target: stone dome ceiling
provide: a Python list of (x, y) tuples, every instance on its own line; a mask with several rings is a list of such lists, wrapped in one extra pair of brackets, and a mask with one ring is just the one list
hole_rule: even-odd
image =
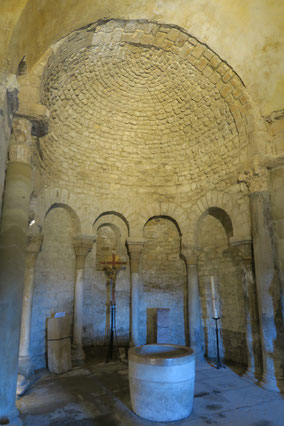
[(210, 59), (214, 54), (178, 29), (156, 24), (136, 22), (130, 23), (112, 21), (73, 34), (59, 44), (46, 69), (43, 91), (43, 101), (49, 108), (51, 115), (49, 132), (41, 141), (42, 158), (41, 163), (43, 174), (50, 179), (58, 179), (65, 185), (97, 192), (124, 187), (166, 187), (186, 184), (194, 189), (194, 185), (204, 179), (214, 182), (238, 156), (238, 135), (233, 116), (226, 101), (222, 97), (213, 79), (201, 72), (195, 62), (200, 59), (201, 55), (197, 59), (193, 56), (191, 61), (182, 53), (186, 47), (200, 51)]

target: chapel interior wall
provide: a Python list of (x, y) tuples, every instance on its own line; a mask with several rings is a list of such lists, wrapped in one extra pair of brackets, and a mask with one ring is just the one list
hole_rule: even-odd
[(241, 272), (240, 268), (235, 264), (228, 248), (228, 238), (224, 228), (218, 219), (208, 214), (202, 219), (199, 230), (199, 246), (201, 250), (198, 260), (198, 270), (202, 318), (202, 323), (205, 339), (205, 351), (208, 356), (214, 358), (216, 350), (215, 323), (212, 318), (213, 316), (211, 294), (210, 277), (213, 276), (215, 281), (216, 292), (218, 296), (219, 304), (217, 309), (221, 318), (220, 322), (221, 338), (221, 352), (224, 359), (242, 364), (247, 364), (246, 336), (244, 302), (243, 286)]
[(38, 255), (35, 271), (35, 284), (34, 288), (30, 346), (32, 359), (36, 368), (41, 368), (45, 366), (46, 360), (46, 333), (47, 319), (53, 314), (57, 312), (65, 312), (73, 317), (74, 284), (75, 262), (75, 253), (72, 244), (72, 239), (74, 235), (74, 229), (70, 215), (64, 208), (60, 207), (49, 211), (43, 225), (43, 231), (44, 238), (41, 251)]

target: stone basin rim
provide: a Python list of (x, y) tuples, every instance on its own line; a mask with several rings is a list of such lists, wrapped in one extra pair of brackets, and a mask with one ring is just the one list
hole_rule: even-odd
[(130, 349), (128, 356), (130, 362), (153, 365), (168, 366), (187, 364), (191, 362), (194, 362), (195, 358), (193, 349), (187, 346), (178, 345), (172, 344), (149, 344), (135, 347)]

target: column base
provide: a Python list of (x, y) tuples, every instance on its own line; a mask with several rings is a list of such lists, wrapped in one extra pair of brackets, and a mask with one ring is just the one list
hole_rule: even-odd
[(27, 390), (30, 386), (31, 382), (24, 376), (20, 374), (18, 374), (17, 382), (17, 386), (16, 393), (18, 396), (22, 396)]
[(252, 381), (256, 383), (261, 379), (262, 375), (262, 371), (260, 371), (257, 369), (252, 368), (248, 368), (245, 373), (244, 376), (251, 380)]
[(132, 347), (130, 348), (135, 347), (140, 345), (133, 340), (130, 340), (129, 348), (130, 347)]
[(19, 360), (18, 371), (19, 374), (24, 376), (24, 377), (28, 378), (34, 374), (34, 367), (33, 369), (31, 358), (28, 356), (19, 356)]
[(85, 360), (85, 354), (82, 345), (72, 345), (72, 349), (71, 353), (72, 361), (81, 361)]
[(19, 416), (19, 412), (17, 408), (15, 406), (14, 408), (7, 412), (2, 412), (1, 407), (0, 410), (0, 425), (18, 426), (22, 426), (22, 422)]
[(259, 382), (259, 385), (264, 389), (270, 391), (276, 392), (280, 392), (280, 390), (278, 384), (278, 383), (275, 377), (269, 377), (264, 375)]

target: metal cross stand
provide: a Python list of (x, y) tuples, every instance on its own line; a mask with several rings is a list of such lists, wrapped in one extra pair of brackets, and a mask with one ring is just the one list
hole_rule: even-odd
[(115, 289), (116, 277), (119, 270), (122, 269), (122, 265), (126, 265), (128, 262), (120, 262), (118, 257), (113, 253), (110, 261), (100, 262), (101, 264), (105, 265), (104, 269), (107, 274), (109, 278), (109, 282), (112, 288), (112, 295), (110, 303), (110, 338), (108, 351), (106, 361), (107, 364), (112, 358), (114, 346), (119, 361), (121, 361), (118, 344), (116, 329), (116, 310)]

